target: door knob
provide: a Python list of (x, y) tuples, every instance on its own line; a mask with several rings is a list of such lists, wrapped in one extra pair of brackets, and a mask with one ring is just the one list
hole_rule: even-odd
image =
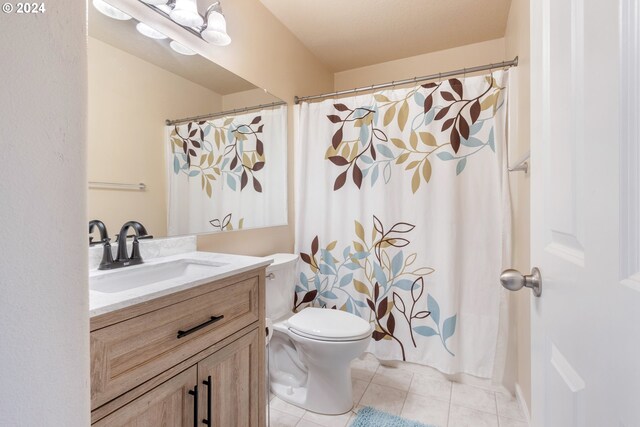
[(508, 269), (502, 272), (500, 279), (502, 285), (507, 289), (513, 291), (519, 290), (523, 287), (527, 287), (532, 289), (534, 296), (540, 297), (542, 293), (542, 280), (540, 271), (537, 267), (533, 267), (530, 275), (524, 275), (518, 271), (513, 269)]

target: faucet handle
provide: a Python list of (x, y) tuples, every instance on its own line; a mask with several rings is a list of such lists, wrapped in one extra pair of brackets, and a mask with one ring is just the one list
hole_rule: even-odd
[(97, 241), (93, 241), (93, 236), (89, 237), (89, 245), (91, 246), (95, 246), (101, 244), (109, 244), (109, 243), (111, 240), (111, 238), (107, 237)]

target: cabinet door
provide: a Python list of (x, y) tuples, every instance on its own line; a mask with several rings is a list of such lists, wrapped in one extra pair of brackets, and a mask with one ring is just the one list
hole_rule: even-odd
[(95, 423), (93, 427), (126, 427), (193, 427), (194, 420), (195, 395), (189, 393), (197, 383), (197, 367), (193, 366), (165, 382)]
[[(264, 361), (264, 340), (259, 339), (258, 328), (198, 363), (198, 371), (200, 399), (200, 408), (199, 413), (202, 425), (207, 425), (215, 427), (263, 427), (265, 422)], [(205, 422), (210, 419), (210, 424)]]

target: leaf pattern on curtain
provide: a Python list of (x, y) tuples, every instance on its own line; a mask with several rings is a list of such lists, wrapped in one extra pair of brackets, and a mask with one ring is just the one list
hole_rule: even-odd
[(260, 181), (258, 172), (265, 167), (264, 145), (260, 138), (264, 128), (261, 115), (257, 115), (248, 122), (237, 122), (237, 116), (207, 121), (191, 122), (185, 125), (175, 126), (170, 135), (171, 150), (173, 154), (173, 168), (174, 174), (185, 174), (191, 178), (201, 176), (201, 187), (208, 197), (212, 197), (212, 182), (222, 177), (227, 187), (234, 191), (246, 189), (250, 177), (253, 189), (257, 192), (262, 192), (262, 185)]
[[(438, 337), (445, 350), (454, 357), (454, 353), (447, 347), (447, 341), (455, 332), (457, 315), (453, 314), (440, 323), (440, 307), (435, 298), (426, 291), (425, 278), (434, 272), (434, 268), (415, 265), (417, 253), (408, 253), (404, 248), (410, 245), (410, 235), (416, 226), (402, 221), (386, 228), (374, 214), (370, 232), (356, 219), (352, 243), (345, 246), (340, 251), (336, 251), (338, 240), (331, 241), (325, 248), (320, 248), (318, 235), (314, 238), (309, 253), (301, 252), (300, 256), (306, 267), (301, 273), (294, 297), (294, 312), (309, 303), (313, 305), (343, 310), (368, 319), (374, 327), (373, 337), (374, 341), (393, 340), (399, 345), (402, 355), (402, 360), (406, 360), (405, 346), (417, 347), (415, 336)], [(404, 328), (407, 333), (398, 333), (400, 328)], [(427, 311), (423, 309), (426, 300)]]
[[(412, 174), (411, 185), (412, 192), (416, 193), (423, 182), (428, 184), (432, 175), (432, 161), (456, 161), (455, 171), (457, 176), (463, 172), (470, 158), (487, 147), (495, 153), (495, 140), (492, 132), (485, 142), (476, 137), (487, 121), (491, 126), (491, 121), (500, 107), (501, 94), (505, 87), (499, 87), (492, 75), (486, 77), (484, 90), (475, 96), (465, 92), (463, 83), (457, 79), (450, 79), (445, 82), (424, 84), (402, 94), (401, 99), (391, 99), (383, 94), (374, 94), (375, 104), (350, 108), (342, 102), (334, 104), (335, 114), (327, 115), (328, 120), (337, 126), (325, 155), (326, 159), (342, 170), (335, 179), (333, 187), (334, 191), (341, 189), (350, 178), (359, 190), (368, 175), (372, 188), (381, 177), (388, 184), (395, 168)], [(402, 133), (403, 138), (389, 138), (385, 129), (394, 122)], [(410, 102), (421, 107), (419, 112), (410, 117)]]
[(233, 226), (232, 221), (232, 213), (228, 213), (221, 221), (219, 218), (215, 218), (209, 222), (214, 229), (221, 231), (230, 231), (243, 229), (244, 225), (244, 218), (240, 218), (236, 227)]

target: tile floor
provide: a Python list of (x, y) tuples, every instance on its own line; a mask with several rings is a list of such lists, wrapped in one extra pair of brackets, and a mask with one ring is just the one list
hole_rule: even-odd
[(352, 377), (354, 396), (354, 410), (350, 413), (337, 416), (329, 416), (316, 414), (289, 404), (272, 395), (270, 406), (271, 414), (271, 427), (347, 427), (360, 407), (369, 406), (410, 419), (440, 427), (528, 427), (523, 414), (518, 403), (513, 397), (484, 388), (450, 381), (437, 371), (431, 368), (410, 364), (402, 364), (395, 368), (380, 365), (372, 355), (366, 355), (362, 360), (356, 359), (352, 365)]

